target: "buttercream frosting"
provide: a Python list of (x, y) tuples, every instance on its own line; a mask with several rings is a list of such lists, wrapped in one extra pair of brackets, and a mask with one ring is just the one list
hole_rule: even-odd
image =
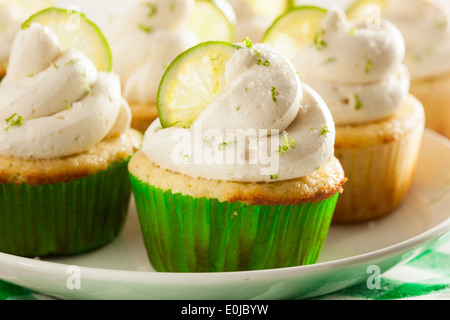
[(151, 161), (163, 168), (186, 175), (214, 180), (252, 182), (269, 182), (293, 179), (311, 174), (323, 165), (334, 155), (335, 126), (331, 114), (325, 103), (317, 93), (308, 86), (303, 84), (293, 65), (289, 60), (269, 46), (262, 44), (256, 44), (251, 47), (244, 46), (235, 52), (225, 65), (224, 86), (215, 99), (203, 111), (190, 128), (169, 127), (163, 129), (158, 119), (150, 126), (145, 134), (142, 150)]
[(413, 79), (421, 79), (447, 73), (450, 72), (450, 39), (449, 12), (448, 8), (438, 1), (412, 0), (389, 0), (383, 18), (390, 21), (396, 25), (403, 34), (406, 44), (406, 53), (405, 63), (409, 70)]
[(357, 124), (379, 120), (387, 117), (395, 113), (401, 105), (409, 91), (410, 77), (409, 73), (403, 62), (405, 55), (405, 44), (401, 33), (392, 23), (382, 20), (377, 28), (368, 27), (366, 23), (358, 24), (350, 24), (341, 9), (331, 8), (323, 19), (317, 32), (315, 43), (305, 47), (298, 52), (293, 59), (295, 65), (304, 77), (304, 81), (318, 92), (329, 106), (337, 125)]
[(121, 95), (121, 88), (119, 76), (113, 73), (98, 72), (93, 62), (81, 52), (74, 49), (63, 49), (58, 39), (50, 28), (37, 24), (32, 24), (29, 28), (19, 31), (15, 37), (11, 52), (7, 73), (0, 85), (0, 121), (0, 154), (19, 158), (48, 159), (70, 156), (87, 150), (107, 137), (122, 133), (130, 127), (131, 115), (128, 105)]

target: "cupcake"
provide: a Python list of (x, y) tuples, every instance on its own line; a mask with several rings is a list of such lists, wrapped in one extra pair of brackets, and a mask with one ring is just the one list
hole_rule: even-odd
[[(159, 115), (145, 133), (142, 150), (136, 153), (130, 161), (129, 168), (136, 205), (149, 258), (154, 268), (160, 272), (218, 272), (269, 269), (312, 264), (316, 262), (326, 239), (336, 203), (345, 181), (344, 173), (338, 160), (333, 156), (335, 136), (334, 122), (325, 103), (317, 93), (302, 83), (291, 62), (269, 46), (248, 41), (241, 45), (219, 42), (205, 42), (186, 51), (173, 62), (162, 79), (158, 101)], [(209, 97), (194, 120), (181, 111), (201, 94)], [(178, 81), (187, 77), (199, 80), (192, 83), (192, 94), (172, 99), (171, 93), (177, 91)], [(210, 87), (211, 95), (205, 95)]]
[(213, 1), (177, 0), (152, 0), (126, 6), (110, 17), (107, 29), (107, 36), (110, 42), (114, 58), (114, 69), (121, 77), (124, 98), (128, 101), (132, 112), (132, 127), (143, 133), (158, 115), (156, 104), (158, 88), (161, 78), (171, 61), (180, 53), (197, 44), (204, 38), (213, 38), (207, 40), (230, 40), (230, 37), (234, 37), (234, 12), (224, 0)]
[(389, 22), (381, 21), (377, 28), (372, 28), (365, 23), (360, 25), (349, 23), (343, 11), (339, 9), (324, 10), (317, 7), (316, 12), (323, 12), (323, 18), (319, 22), (314, 39), (310, 44), (302, 47), (292, 58), (294, 63), (304, 76), (304, 81), (320, 94), (331, 110), (336, 126), (336, 141), (335, 148), (336, 156), (341, 162), (348, 179), (344, 194), (340, 198), (333, 220), (335, 222), (361, 222), (384, 216), (396, 209), (403, 201), (409, 190), (415, 169), (425, 122), (423, 107), (413, 95), (409, 94), (410, 76), (408, 70), (404, 64), (405, 48), (403, 37), (397, 28)]
[[(64, 48), (51, 27), (30, 21), (16, 34), (12, 47), (7, 73), (0, 85), (0, 150), (0, 201), (2, 208), (0, 212), (0, 252), (29, 257), (57, 254), (74, 254), (97, 248), (113, 240), (120, 232), (126, 218), (131, 192), (127, 168), (130, 156), (140, 147), (141, 134), (130, 129), (131, 113), (126, 102), (122, 97), (119, 77), (111, 72), (100, 71), (86, 54), (71, 47)], [(44, 11), (33, 18), (37, 20), (41, 17), (48, 23), (54, 22), (58, 26), (65, 25), (58, 23), (69, 16), (65, 10), (53, 8)], [(92, 32), (98, 32), (97, 28), (87, 29), (84, 16), (80, 16), (83, 22), (81, 29), (86, 37)], [(90, 39), (84, 39), (85, 46)]]

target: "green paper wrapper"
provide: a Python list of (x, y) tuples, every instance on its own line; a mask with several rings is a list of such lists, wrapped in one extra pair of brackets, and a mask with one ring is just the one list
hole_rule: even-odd
[(216, 199), (199, 198), (178, 194), (156, 188), (142, 181), (130, 174), (131, 181), (142, 232), (149, 259), (155, 270), (161, 272), (225, 272), (270, 269), (312, 264), (316, 263), (326, 238), (339, 194), (321, 202), (291, 206), (287, 205), (268, 206), (240, 203), (220, 202)]
[(65, 183), (37, 186), (6, 184), (0, 185), (0, 252), (23, 256), (42, 256), (54, 254), (75, 254), (100, 247), (110, 242), (116, 237), (123, 227), (126, 217), (131, 194), (131, 186), (129, 180), (127, 167), (128, 159), (115, 164), (106, 170), (87, 177)]

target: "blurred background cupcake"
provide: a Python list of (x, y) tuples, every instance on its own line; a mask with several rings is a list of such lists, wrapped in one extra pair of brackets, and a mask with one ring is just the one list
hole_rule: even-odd
[(224, 40), (228, 41), (234, 39), (235, 17), (231, 6), (224, 0), (216, 0), (212, 1), (204, 0), (150, 0), (145, 2), (141, 1), (127, 5), (110, 16), (107, 23), (107, 36), (110, 42), (114, 59), (114, 69), (120, 74), (125, 99), (129, 102), (133, 114), (132, 127), (144, 132), (150, 124), (157, 116), (156, 100), (159, 83), (166, 69), (173, 59), (182, 52), (202, 41), (213, 40)]
[[(127, 168), (128, 160), (141, 145), (141, 134), (130, 128), (131, 114), (128, 104), (122, 97), (119, 76), (110, 70), (111, 60), (108, 44), (98, 28), (83, 15), (57, 8), (49, 8), (33, 16), (24, 23), (14, 39), (6, 75), (0, 85), (0, 154), (0, 251), (20, 256), (42, 256), (52, 254), (74, 254), (97, 248), (113, 240), (120, 232), (126, 220), (131, 191)], [(79, 23), (78, 28), (72, 28), (74, 22)]]
[(402, 203), (410, 188), (422, 139), (425, 119), (422, 105), (416, 98), (409, 94), (410, 76), (407, 68), (403, 63), (405, 52), (405, 44), (401, 33), (391, 22), (381, 21), (377, 29), (373, 29), (365, 23), (357, 24), (349, 23), (343, 10), (338, 8), (328, 9), (317, 7), (297, 7), (275, 22), (266, 35), (265, 41), (289, 55), (305, 81), (323, 97), (330, 109), (336, 124), (336, 140), (335, 149), (336, 155), (341, 162), (348, 180), (344, 194), (340, 197), (333, 220), (335, 222), (353, 222), (366, 221), (383, 216), (391, 212)]
[[(335, 132), (333, 120), (327, 106), (317, 93), (303, 85), (292, 64), (286, 58), (269, 46), (253, 43), (247, 40), (240, 46), (224, 42), (206, 42), (192, 48), (181, 55), (172, 63), (162, 80), (158, 97), (159, 117), (146, 131), (142, 149), (132, 157), (129, 166), (135, 201), (149, 258), (154, 268), (161, 272), (219, 272), (268, 269), (312, 264), (316, 262), (324, 245), (336, 204), (346, 178), (341, 165), (334, 155)], [(185, 110), (185, 106), (194, 106), (198, 109)], [(186, 94), (176, 94), (182, 89)]]
[(394, 0), (380, 1), (360, 0), (351, 5), (348, 13), (352, 19), (367, 19), (368, 5), (379, 5), (381, 17), (395, 24), (403, 34), (406, 44), (406, 52), (405, 63), (411, 74), (411, 91), (424, 105), (427, 120), (425, 125), (450, 139), (450, 59), (450, 27), (449, 23), (450, 5), (449, 1), (429, 0)]
[(49, 0), (1, 0), (0, 3), (0, 80), (5, 74), (8, 60), (14, 37), (23, 22), (32, 14), (36, 12), (52, 5), (53, 1)]

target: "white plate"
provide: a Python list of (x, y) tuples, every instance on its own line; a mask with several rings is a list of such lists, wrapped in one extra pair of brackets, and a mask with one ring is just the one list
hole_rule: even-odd
[(319, 262), (314, 265), (280, 269), (247, 272), (182, 274), (154, 272), (147, 259), (134, 206), (130, 207), (130, 215), (123, 233), (114, 242), (99, 250), (81, 255), (40, 260), (23, 258), (11, 255), (0, 254), (0, 279), (58, 298), (71, 299), (153, 299), (204, 300), (293, 299), (315, 297), (367, 281), (372, 274), (368, 267), (376, 264), (383, 273), (399, 264), (408, 262), (435, 244), (450, 230), (450, 142), (434, 133), (426, 131), (416, 174), (411, 191), (401, 208), (385, 218), (369, 223), (344, 226), (332, 226)]

